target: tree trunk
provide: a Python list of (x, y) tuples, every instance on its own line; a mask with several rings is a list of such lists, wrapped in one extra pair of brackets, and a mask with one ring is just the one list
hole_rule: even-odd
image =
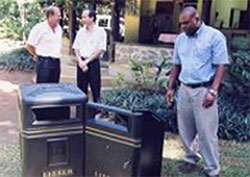
[(111, 1), (112, 5), (112, 11), (111, 26), (111, 33), (113, 41), (120, 41), (120, 33), (119, 35), (120, 27), (119, 25), (120, 21), (120, 11), (119, 4), (118, 0), (114, 0), (112, 3)]
[(112, 12), (111, 23), (111, 28), (110, 35), (108, 35), (108, 37), (110, 40), (108, 50), (109, 48), (109, 56), (111, 61), (114, 61), (115, 57), (115, 42), (121, 41), (120, 26), (120, 15), (122, 7), (119, 7), (122, 5), (119, 2), (119, 0), (113, 0), (111, 3)]
[(96, 10), (96, 0), (93, 0), (93, 6), (92, 4), (93, 10), (97, 11)]
[(69, 31), (70, 47), (70, 54), (74, 53), (73, 52), (72, 47), (76, 34), (77, 26), (77, 21), (75, 9), (76, 5), (76, 0), (73, 0), (72, 3), (69, 4)]
[(209, 25), (210, 23), (210, 14), (212, 1), (210, 0), (203, 0), (201, 19), (203, 20), (205, 24)]

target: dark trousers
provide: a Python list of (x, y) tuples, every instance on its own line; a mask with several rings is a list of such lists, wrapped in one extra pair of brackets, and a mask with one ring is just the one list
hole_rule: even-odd
[[(36, 82), (39, 83), (57, 83), (59, 82), (60, 74), (60, 59), (56, 58), (48, 57), (38, 56), (37, 66), (37, 77)], [(38, 121), (39, 120), (58, 120), (69, 119), (70, 117), (70, 108), (67, 106), (60, 106), (58, 107), (49, 108), (37, 109), (35, 112)]]
[(39, 83), (57, 83), (59, 82), (60, 74), (60, 60), (57, 58), (48, 57), (38, 56), (38, 59), (36, 67), (37, 71), (37, 75), (36, 82)]
[[(77, 68), (77, 84), (80, 89), (87, 95), (88, 93), (88, 84), (90, 84), (91, 89), (94, 103), (95, 102), (99, 102), (100, 100), (101, 81), (100, 63), (99, 59), (95, 59), (95, 60), (89, 63), (88, 66), (88, 70), (87, 72), (83, 72), (81, 68), (78, 65)], [(84, 58), (83, 59), (84, 61)]]

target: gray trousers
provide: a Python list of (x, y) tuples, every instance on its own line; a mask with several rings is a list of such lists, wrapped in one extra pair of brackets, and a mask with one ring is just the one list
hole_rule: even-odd
[(193, 164), (197, 163), (200, 159), (200, 155), (195, 151), (193, 147), (193, 143), (197, 134), (199, 138), (199, 143), (201, 155), (205, 163), (205, 171), (210, 175), (217, 175), (220, 171), (219, 157), (218, 144), (218, 139), (217, 135), (219, 118), (218, 117), (218, 109), (216, 101), (210, 108), (203, 108), (202, 105), (203, 100), (209, 89), (205, 87), (191, 88), (182, 84), (181, 85), (178, 92), (177, 116), (178, 118), (178, 127), (179, 133), (184, 145), (185, 149), (185, 161)]

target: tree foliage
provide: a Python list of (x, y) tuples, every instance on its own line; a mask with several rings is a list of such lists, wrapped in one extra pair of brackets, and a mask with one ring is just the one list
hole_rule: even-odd
[(32, 27), (37, 23), (42, 20), (43, 14), (42, 15), (42, 10), (39, 4), (37, 3), (28, 2), (20, 3), (20, 1), (12, 0), (2, 0), (0, 4), (0, 10), (1, 8), (0, 15), (0, 37), (5, 37), (20, 40), (27, 37)]

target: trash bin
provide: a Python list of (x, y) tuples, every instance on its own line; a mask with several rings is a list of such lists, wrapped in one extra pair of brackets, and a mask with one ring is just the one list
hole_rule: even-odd
[(61, 83), (57, 84), (25, 84), (20, 86), (19, 93), (20, 123), (21, 123), (20, 130), (21, 157), (22, 169), (22, 177), (42, 177), (71, 176), (83, 176), (84, 141), (83, 126), (83, 118), (85, 106), (87, 99), (86, 95), (73, 84), (67, 83)]
[(164, 135), (164, 120), (158, 117), (151, 112), (146, 110), (134, 111), (130, 111), (118, 108), (95, 103), (87, 103), (86, 108), (86, 121), (85, 134), (86, 138), (85, 161), (85, 175), (87, 176), (104, 177), (102, 176), (109, 177), (150, 176), (160, 176), (161, 171), (162, 151)]

